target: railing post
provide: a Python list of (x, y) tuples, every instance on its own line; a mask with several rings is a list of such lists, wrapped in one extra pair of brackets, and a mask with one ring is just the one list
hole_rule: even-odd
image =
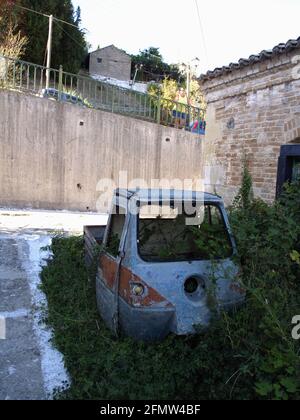
[(60, 65), (59, 70), (59, 75), (58, 92), (58, 100), (60, 101), (62, 97), (63, 87), (63, 67), (64, 66)]
[(13, 67), (13, 88), (15, 88), (16, 84), (16, 63), (14, 60)]
[(112, 85), (112, 108), (111, 112), (114, 113), (114, 98), (115, 94), (114, 96), (115, 90), (114, 92), (114, 88)]
[(4, 72), (4, 82), (7, 88), (8, 80), (8, 75), (9, 69), (8, 58), (4, 58), (5, 66), (5, 68), (3, 72)]
[(191, 107), (188, 103), (187, 110), (186, 125), (185, 123), (186, 127), (184, 127), (188, 130), (189, 130), (189, 126), (191, 122)]
[(157, 124), (160, 124), (161, 122), (161, 93), (159, 93), (158, 99), (157, 114)]

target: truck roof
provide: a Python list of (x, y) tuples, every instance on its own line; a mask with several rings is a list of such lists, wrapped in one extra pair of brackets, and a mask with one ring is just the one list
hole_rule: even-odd
[(118, 189), (114, 192), (116, 196), (123, 197), (129, 199), (133, 196), (136, 196), (140, 201), (145, 202), (157, 202), (165, 200), (183, 201), (188, 200), (199, 201), (203, 201), (203, 197), (205, 202), (210, 202), (223, 203), (222, 197), (205, 192), (184, 190), (160, 189)]

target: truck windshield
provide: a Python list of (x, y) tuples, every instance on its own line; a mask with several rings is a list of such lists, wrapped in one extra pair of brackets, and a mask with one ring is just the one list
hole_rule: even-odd
[(188, 215), (186, 211), (182, 211), (182, 206), (157, 206), (141, 205), (138, 221), (138, 247), (141, 258), (146, 261), (153, 262), (182, 261), (200, 260), (223, 259), (231, 257), (233, 252), (231, 240), (220, 209), (217, 205), (209, 204), (196, 207), (196, 212), (192, 215)]

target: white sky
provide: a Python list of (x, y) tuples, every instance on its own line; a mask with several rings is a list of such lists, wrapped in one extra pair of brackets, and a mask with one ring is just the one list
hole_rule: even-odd
[[(172, 63), (186, 62), (196, 57), (200, 58), (200, 72), (237, 61), (241, 57), (245, 58), (262, 50), (273, 48), (276, 44), (300, 37), (300, 0), (160, 0), (72, 0), (75, 6), (81, 5), (82, 13), (83, 27), (87, 29), (87, 39), (94, 49), (112, 44), (125, 50), (129, 53), (136, 53), (150, 46), (159, 47), (165, 61)], [(205, 40), (205, 48), (200, 28), (195, 1), (198, 2)]]

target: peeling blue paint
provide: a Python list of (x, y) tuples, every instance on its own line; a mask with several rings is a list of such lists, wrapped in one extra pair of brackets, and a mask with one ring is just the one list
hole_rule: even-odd
[[(119, 306), (118, 321), (122, 331), (133, 338), (141, 340), (152, 340), (163, 339), (169, 333), (184, 335), (196, 333), (197, 326), (208, 327), (211, 320), (212, 313), (209, 302), (209, 295), (213, 293), (218, 310), (229, 309), (242, 303), (245, 298), (245, 293), (239, 286), (237, 278), (238, 274), (238, 268), (230, 258), (216, 262), (204, 261), (144, 262), (139, 255), (137, 241), (138, 236), (137, 227), (137, 215), (127, 214), (126, 232), (123, 236), (124, 257), (121, 265), (132, 272), (132, 277), (139, 278), (145, 286), (144, 297), (151, 297), (150, 288), (163, 298), (159, 301), (151, 300), (146, 308), (138, 298), (133, 300), (131, 305), (118, 295)], [(113, 319), (115, 311), (115, 298), (112, 290), (107, 287), (100, 268), (97, 278), (97, 300), (100, 313), (109, 327), (113, 329)], [(129, 200), (135, 205), (143, 199), (148, 200), (148, 195), (137, 192), (118, 191), (118, 196), (114, 196), (114, 203), (126, 208)], [(235, 252), (236, 248), (222, 200), (218, 197), (211, 195), (205, 195), (207, 203), (212, 202), (220, 208)], [(188, 294), (185, 290), (184, 285), (187, 279), (192, 277), (199, 280), (199, 286), (195, 293)], [(109, 231), (109, 225), (105, 228)]]

